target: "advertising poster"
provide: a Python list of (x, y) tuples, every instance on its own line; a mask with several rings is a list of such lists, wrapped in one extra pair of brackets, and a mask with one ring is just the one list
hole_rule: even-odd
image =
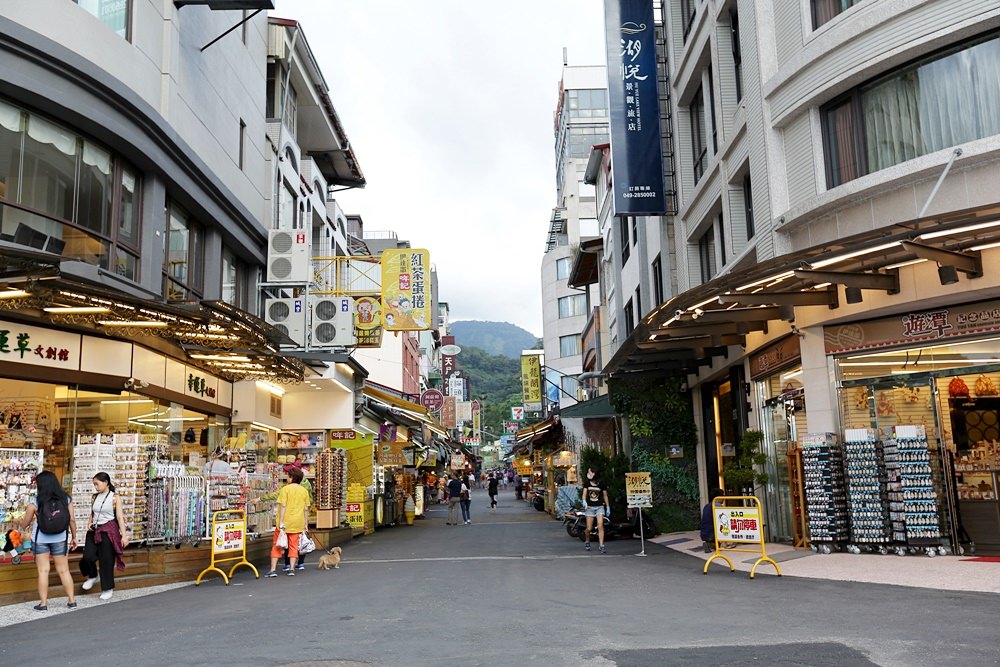
[(715, 519), (715, 531), (720, 541), (744, 543), (762, 543), (760, 519), (760, 509), (752, 507), (713, 507), (713, 512)]
[(532, 412), (542, 410), (542, 387), (541, 354), (522, 354), (521, 363), (522, 396), (525, 410)]
[(630, 508), (652, 508), (652, 489), (651, 474), (648, 472), (630, 472), (626, 474), (626, 486), (627, 506)]
[(381, 304), (378, 298), (370, 296), (355, 297), (355, 332), (357, 340), (357, 347), (364, 348), (377, 348), (381, 346), (382, 336), (382, 312)]
[(246, 532), (246, 523), (244, 519), (237, 521), (233, 521), (213, 522), (213, 532), (212, 551), (216, 554), (223, 553), (242, 552), (244, 548)]
[(432, 322), (429, 273), (430, 268), (429, 253), (426, 249), (397, 248), (384, 250), (381, 257), (382, 283), (382, 317), (384, 329), (388, 331), (404, 331), (427, 330)]

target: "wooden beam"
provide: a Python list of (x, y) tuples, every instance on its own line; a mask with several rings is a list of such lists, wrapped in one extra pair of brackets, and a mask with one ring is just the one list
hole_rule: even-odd
[(917, 257), (935, 262), (942, 266), (947, 265), (967, 274), (970, 279), (983, 276), (981, 253), (974, 250), (974, 254), (962, 253), (910, 241), (901, 241), (901, 245), (907, 250), (914, 253)]
[(824, 305), (835, 308), (838, 304), (838, 296), (835, 289), (787, 292), (774, 292), (740, 293), (723, 295), (719, 297), (721, 303), (736, 303), (748, 305), (779, 305), (801, 306)]
[(655, 342), (666, 341), (679, 338), (688, 338), (694, 336), (709, 336), (717, 334), (726, 335), (740, 335), (755, 331), (766, 330), (766, 321), (745, 321), (743, 322), (726, 322), (708, 323), (685, 326), (674, 325), (666, 329), (661, 329), (652, 333), (656, 334)]
[(698, 323), (731, 322), (742, 322), (780, 319), (781, 315), (779, 308), (757, 307), (750, 307), (746, 308), (739, 308), (710, 310), (705, 312), (693, 321)]
[(838, 284), (862, 289), (883, 290), (890, 294), (895, 294), (899, 292), (899, 284), (898, 269), (885, 273), (863, 272), (845, 272), (814, 270), (795, 270), (794, 275), (798, 279), (817, 284), (828, 283)]

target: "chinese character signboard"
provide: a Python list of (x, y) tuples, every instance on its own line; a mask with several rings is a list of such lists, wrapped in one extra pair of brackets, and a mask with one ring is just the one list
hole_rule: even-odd
[(213, 521), (213, 534), (212, 549), (213, 553), (241, 552), (244, 547), (246, 532), (246, 524), (245, 519), (240, 520), (219, 522)]
[(436, 389), (428, 389), (421, 393), (419, 401), (422, 406), (432, 412), (438, 412), (443, 406), (445, 396), (442, 392)]
[(421, 249), (400, 248), (384, 250), (381, 257), (383, 324), (386, 331), (408, 331), (429, 329), (431, 321), (430, 276), (429, 251)]
[(605, 23), (608, 66), (612, 170), (614, 197), (614, 216), (664, 214), (666, 210), (661, 143), (655, 45), (655, 30), (652, 0), (605, 0)]
[(355, 332), (357, 340), (357, 347), (364, 348), (376, 348), (381, 347), (382, 333), (382, 321), (381, 304), (378, 298), (370, 296), (355, 297)]
[(542, 386), (541, 355), (532, 353), (522, 353), (521, 358), (522, 397), (525, 411), (540, 411), (542, 407)]
[(626, 486), (627, 506), (630, 508), (652, 508), (652, 491), (651, 474), (648, 472), (628, 472), (626, 475)]
[(79, 370), (81, 361), (81, 335), (7, 322), (0, 322), (0, 361), (44, 366), (66, 370)]
[(471, 422), (473, 419), (472, 403), (468, 401), (458, 401), (457, 406), (457, 422)]
[(441, 420), (442, 426), (449, 429), (457, 427), (457, 399), (453, 396), (446, 396), (443, 405), (441, 413)]
[(761, 543), (760, 509), (756, 507), (722, 507), (714, 506), (713, 510), (715, 521), (715, 528), (719, 541), (746, 543)]

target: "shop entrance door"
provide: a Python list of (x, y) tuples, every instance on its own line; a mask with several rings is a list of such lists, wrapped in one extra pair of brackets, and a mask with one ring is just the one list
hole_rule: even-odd
[(792, 443), (797, 442), (799, 436), (796, 421), (804, 421), (805, 415), (804, 392), (801, 387), (786, 392), (764, 403), (762, 426), (765, 437), (763, 445), (768, 458), (764, 468), (769, 480), (765, 486), (764, 500), (770, 541), (791, 543), (794, 538), (791, 492), (787, 453)]

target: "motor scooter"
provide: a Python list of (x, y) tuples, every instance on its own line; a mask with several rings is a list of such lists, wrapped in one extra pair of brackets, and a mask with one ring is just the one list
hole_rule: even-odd
[[(624, 522), (614, 522), (607, 516), (600, 517), (604, 525), (605, 539), (622, 539), (640, 537), (639, 511), (630, 510), (631, 518)], [(567, 532), (572, 536), (574, 532), (581, 541), (588, 541), (586, 533), (586, 517), (581, 510), (571, 533), (568, 527)], [(658, 532), (654, 524), (647, 515), (643, 515), (641, 535), (646, 538), (656, 536)], [(596, 521), (590, 532), (590, 541), (595, 540), (598, 535)]]
[(540, 512), (545, 510), (545, 495), (543, 491), (539, 490), (533, 490), (533, 496), (530, 502), (533, 508)]

